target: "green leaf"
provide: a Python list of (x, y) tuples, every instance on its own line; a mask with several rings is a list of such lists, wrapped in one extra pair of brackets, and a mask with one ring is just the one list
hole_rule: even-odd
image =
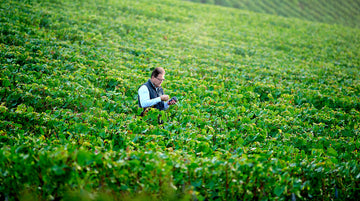
[(52, 170), (57, 175), (61, 175), (65, 173), (64, 167), (65, 169), (66, 166), (65, 165), (59, 166), (55, 165), (51, 168)]
[(77, 155), (77, 161), (80, 166), (85, 166), (91, 164), (93, 162), (91, 154), (89, 152), (82, 150), (80, 150)]
[(276, 186), (274, 190), (275, 195), (277, 195), (279, 197), (283, 192), (285, 188), (284, 186)]
[(328, 155), (336, 157), (337, 155), (338, 157), (338, 154), (336, 150), (331, 147), (327, 148), (327, 151)]

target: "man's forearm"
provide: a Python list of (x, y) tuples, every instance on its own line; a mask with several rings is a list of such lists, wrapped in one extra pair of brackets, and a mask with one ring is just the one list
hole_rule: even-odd
[(150, 96), (149, 91), (146, 86), (143, 86), (139, 88), (138, 93), (139, 97), (140, 105), (142, 108), (150, 107), (157, 104), (157, 103), (161, 102), (161, 98), (159, 97), (152, 99), (150, 99)]
[(157, 104), (157, 103), (161, 102), (161, 98), (159, 96), (158, 98), (144, 100), (144, 98), (142, 101), (140, 97), (140, 104), (142, 108), (150, 107)]

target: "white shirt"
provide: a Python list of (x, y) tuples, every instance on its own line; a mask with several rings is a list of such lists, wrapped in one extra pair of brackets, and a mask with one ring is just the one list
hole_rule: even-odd
[[(161, 102), (161, 98), (159, 97), (152, 99), (150, 99), (150, 94), (148, 89), (146, 85), (142, 85), (138, 90), (139, 99), (141, 107), (143, 108), (150, 107), (157, 104), (157, 103)], [(167, 102), (163, 101), (164, 103), (164, 108), (165, 110), (169, 108), (169, 106)], [(156, 90), (158, 89), (157, 87)]]

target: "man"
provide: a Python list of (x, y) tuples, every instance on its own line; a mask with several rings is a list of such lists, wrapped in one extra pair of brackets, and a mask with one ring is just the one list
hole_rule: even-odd
[(153, 70), (153, 71), (149, 80), (138, 89), (138, 99), (139, 107), (144, 108), (144, 110), (141, 115), (142, 116), (146, 113), (146, 108), (151, 107), (157, 108), (157, 109), (161, 110), (165, 110), (169, 108), (169, 105), (173, 105), (177, 102), (174, 100), (167, 101), (169, 100), (169, 96), (164, 94), (163, 90), (161, 86), (162, 83), (165, 79), (165, 71), (162, 67), (158, 67)]

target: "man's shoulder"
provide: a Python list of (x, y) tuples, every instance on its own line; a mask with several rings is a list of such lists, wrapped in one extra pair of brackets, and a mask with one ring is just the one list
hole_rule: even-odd
[(148, 88), (146, 84), (143, 84), (139, 86), (138, 91), (143, 90), (148, 90)]

